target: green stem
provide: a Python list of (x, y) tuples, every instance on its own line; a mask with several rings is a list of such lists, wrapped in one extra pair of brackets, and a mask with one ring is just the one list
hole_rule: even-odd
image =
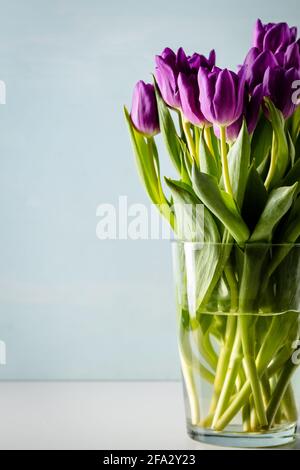
[[(234, 343), (237, 322), (235, 316), (230, 315), (227, 319), (226, 331), (225, 333), (224, 344), (221, 350), (217, 367), (214, 386), (214, 392), (209, 412), (209, 416), (214, 416), (213, 425), (215, 421), (215, 412), (218, 406), (219, 400), (223, 387)], [(224, 269), (227, 281), (230, 289), (231, 297), (231, 313), (236, 312), (238, 305), (238, 288), (236, 279), (230, 262), (228, 262)]]
[(155, 157), (154, 159), (155, 152), (154, 148), (155, 144), (153, 136), (146, 139), (147, 141), (148, 157), (150, 173), (152, 174), (153, 181), (156, 181), (157, 186), (156, 190), (157, 194), (157, 198), (160, 202), (156, 204), (159, 211), (166, 219), (169, 223), (174, 232), (176, 228), (175, 225), (175, 218), (173, 213), (164, 194), (160, 179), (159, 168), (154, 166)]
[(195, 148), (196, 158), (197, 162), (200, 162), (199, 154), (200, 140), (200, 129), (198, 127), (194, 126), (195, 144)]
[(249, 377), (258, 420), (261, 426), (266, 426), (268, 423), (265, 410), (262, 389), (260, 380), (255, 361), (255, 358), (253, 348), (254, 335), (253, 326), (253, 319), (247, 315), (243, 316), (242, 314), (239, 319), (239, 323), (242, 342), (244, 357), (246, 372)]
[(227, 155), (227, 151), (226, 132), (226, 127), (222, 126), (220, 126), (221, 142), (221, 151), (222, 169), (224, 184), (226, 192), (233, 196), (232, 186), (231, 185), (229, 171)]
[[(229, 338), (225, 338), (225, 345), (227, 353), (227, 357), (226, 358), (228, 366), (223, 372), (222, 383), (219, 383), (220, 390), (212, 424), (213, 429), (228, 403), (234, 390), (236, 379), (239, 374), (242, 360), (241, 349), (241, 343), (239, 334), (236, 335), (236, 328), (237, 322), (236, 317), (230, 318), (229, 316), (228, 321), (234, 323), (234, 330), (230, 331), (230, 335)], [(224, 270), (230, 290), (231, 298), (231, 313), (236, 312), (238, 307), (238, 287), (236, 278), (230, 263), (228, 263)]]
[(232, 350), (228, 368), (223, 385), (216, 409), (212, 425), (213, 429), (217, 427), (217, 423), (220, 417), (223, 413), (233, 393), (237, 377), (239, 373), (241, 367), (243, 356), (242, 354), (241, 339), (238, 331), (235, 338), (234, 344)]
[(291, 384), (289, 384), (286, 391), (282, 401), (282, 408), (287, 419), (289, 423), (292, 423), (297, 422), (298, 416), (298, 412), (294, 394), (293, 389)]
[(187, 363), (182, 353), (180, 353), (181, 365), (183, 377), (190, 406), (191, 417), (191, 421), (192, 425), (197, 425), (200, 420), (200, 409), (198, 399), (198, 395), (197, 390), (194, 379), (192, 366)]
[(234, 313), (237, 311), (238, 307), (239, 297), (237, 281), (231, 264), (228, 262), (224, 270), (225, 274), (229, 287), (230, 291), (231, 303), (231, 312)]
[(298, 365), (294, 364), (291, 359), (285, 366), (280, 376), (267, 409), (267, 415), (269, 426), (270, 427), (272, 426), (280, 406), (282, 400), (287, 390), (293, 375), (297, 369)]
[(200, 410), (198, 397), (198, 393), (194, 377), (193, 364), (194, 362), (193, 355), (190, 343), (189, 330), (187, 330), (181, 326), (179, 336), (179, 349), (182, 373), (190, 407), (191, 419), (192, 424), (195, 425), (200, 421)]
[(245, 252), (242, 278), (240, 292), (240, 297), (239, 312), (242, 314), (239, 318), (239, 325), (243, 350), (246, 371), (250, 382), (258, 420), (259, 423), (262, 427), (267, 425), (267, 419), (265, 409), (261, 384), (255, 360), (256, 355), (255, 350), (255, 319), (251, 313), (254, 311), (259, 289), (260, 275), (266, 249), (259, 250), (257, 246), (253, 249)]
[(200, 326), (192, 332), (195, 340), (195, 343), (200, 354), (213, 370), (215, 371), (217, 367), (218, 358), (214, 349), (210, 341), (208, 333), (204, 334), (203, 333), (201, 329), (201, 326)]
[(277, 161), (276, 154), (276, 142), (275, 133), (273, 133), (272, 147), (271, 154), (271, 158), (269, 170), (265, 181), (265, 186), (268, 191), (276, 170)]
[(212, 156), (215, 157), (214, 149), (213, 147), (211, 135), (211, 127), (204, 126), (204, 134), (206, 143), (209, 150)]
[(190, 129), (190, 125), (183, 117), (182, 122), (183, 129), (186, 137), (186, 138), (189, 150), (190, 153), (195, 162), (199, 163), (197, 160), (197, 155), (196, 150), (195, 143), (192, 136)]
[[(285, 314), (284, 318), (278, 317), (273, 318), (268, 332), (266, 336), (265, 340), (260, 349), (256, 362), (257, 369), (259, 376), (263, 375), (271, 361), (286, 339), (290, 326)], [(232, 420), (242, 407), (246, 405), (251, 393), (251, 385), (250, 380), (247, 380), (240, 391), (234, 398), (218, 422), (216, 428), (220, 431), (224, 429)]]
[(234, 341), (236, 329), (236, 317), (232, 315), (227, 317), (226, 331), (224, 341), (219, 357), (219, 359), (215, 376), (214, 391), (212, 400), (209, 411), (209, 415), (212, 416), (214, 415), (218, 402), (221, 393), (227, 370)]

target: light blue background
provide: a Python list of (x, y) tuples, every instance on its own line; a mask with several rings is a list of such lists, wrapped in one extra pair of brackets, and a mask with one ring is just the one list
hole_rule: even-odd
[[(96, 208), (101, 202), (116, 203), (119, 195), (128, 195), (129, 203), (148, 201), (138, 180), (122, 112), (122, 105), (130, 102), (133, 85), (139, 79), (148, 80), (153, 69), (153, 56), (167, 45), (175, 49), (181, 45), (189, 52), (197, 51), (207, 53), (215, 46), (219, 65), (234, 67), (241, 62), (250, 44), (252, 28), (257, 16), (266, 21), (286, 20), (294, 25), (300, 25), (299, 0), (271, 1), (219, 1), (186, 0), (182, 1), (100, 0), (0, 0), (0, 78), (7, 84), (7, 104), (0, 107), (0, 337), (7, 345), (7, 367), (0, 367), (0, 379), (173, 379), (179, 376), (175, 331), (175, 308), (173, 294), (170, 245), (165, 241), (130, 242), (122, 241), (101, 242), (96, 237)], [(166, 157), (163, 153), (163, 171), (173, 174)]]

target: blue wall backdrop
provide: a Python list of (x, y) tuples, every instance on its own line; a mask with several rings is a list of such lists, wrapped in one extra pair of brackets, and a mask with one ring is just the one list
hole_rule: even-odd
[[(139, 79), (150, 80), (153, 69), (153, 56), (167, 45), (176, 49), (181, 45), (189, 52), (197, 51), (207, 53), (215, 46), (220, 66), (234, 67), (241, 62), (250, 44), (253, 24), (258, 16), (267, 21), (285, 21), (300, 26), (299, 0), (273, 1), (229, 1), (175, 0), (171, 2), (131, 0), (122, 1), (82, 0), (0, 0), (0, 77), (7, 85), (7, 104), (0, 107), (0, 338), (7, 345), (7, 366), (0, 366), (0, 379), (173, 379), (179, 377), (175, 330), (175, 308), (172, 281), (170, 242), (164, 241), (99, 241), (96, 236), (96, 208), (101, 203), (117, 203), (119, 195), (127, 195), (129, 203), (149, 203), (137, 177), (121, 106), (130, 102), (133, 85)], [(173, 174), (166, 155), (163, 160), (163, 171)]]

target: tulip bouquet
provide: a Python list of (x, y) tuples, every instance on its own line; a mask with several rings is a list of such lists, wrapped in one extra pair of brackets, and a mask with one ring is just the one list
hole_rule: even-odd
[[(236, 72), (217, 67), (215, 50), (207, 58), (197, 53), (188, 56), (181, 47), (176, 54), (168, 47), (157, 57), (152, 85), (139, 81), (134, 91), (131, 113), (125, 110), (140, 176), (150, 198), (170, 224), (180, 242), (176, 243), (176, 271), (180, 357), (187, 401), (189, 430), (193, 436), (202, 429), (217, 433), (237, 429), (241, 432), (261, 434), (296, 426), (297, 412), (292, 382), (299, 361), (294, 360), (299, 340), (299, 322), (300, 300), (299, 289), (300, 257), (297, 243), (300, 239), (300, 42), (297, 38), (297, 29), (284, 23), (263, 24), (259, 19), (255, 26), (252, 46), (243, 63)], [(160, 132), (178, 177), (161, 179), (158, 153), (155, 138)], [(165, 187), (170, 190), (170, 196), (166, 196)], [(200, 204), (202, 211), (195, 210)]]

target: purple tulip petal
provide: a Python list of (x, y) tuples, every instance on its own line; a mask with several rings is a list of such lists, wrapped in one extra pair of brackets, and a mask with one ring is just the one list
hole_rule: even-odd
[(189, 73), (190, 69), (187, 57), (182, 47), (178, 49), (176, 60), (176, 65), (178, 72), (180, 72)]
[(264, 51), (254, 60), (253, 64), (248, 66), (246, 71), (247, 77), (247, 81), (249, 85), (251, 92), (258, 84), (262, 83), (265, 72), (268, 67), (274, 67), (278, 65), (276, 58), (272, 52), (268, 51)]
[(300, 53), (299, 48), (297, 43), (293, 43), (288, 47), (284, 56), (284, 64), (283, 64), (286, 70), (293, 68), (300, 69)]
[(202, 113), (200, 108), (199, 95), (199, 89), (197, 81), (197, 77), (192, 75), (188, 76), (184, 73), (180, 73), (178, 79), (178, 85), (181, 103), (181, 108), (184, 116), (186, 120), (193, 124), (198, 126), (202, 126), (207, 123)]
[(253, 47), (257, 48), (260, 50), (262, 50), (263, 46), (264, 35), (265, 31), (264, 27), (260, 19), (259, 18), (256, 22), (253, 34)]
[(229, 72), (226, 68), (219, 73), (216, 83), (215, 94), (213, 102), (214, 109), (214, 113), (219, 124), (227, 126), (231, 124), (235, 121), (236, 97), (238, 83), (238, 79), (236, 75)]
[(147, 84), (140, 80), (135, 86), (133, 96), (131, 113), (131, 117), (133, 124), (137, 130), (147, 136), (153, 136), (159, 132), (159, 122), (157, 106), (154, 87), (152, 84)]
[(157, 64), (155, 75), (161, 94), (165, 102), (170, 106), (176, 108), (180, 107), (180, 101), (178, 96), (177, 81), (177, 77), (175, 74), (174, 69), (163, 60), (162, 57), (157, 56), (156, 60)]
[(257, 125), (258, 119), (263, 97), (263, 88), (262, 84), (261, 84), (256, 87), (250, 100), (246, 108), (245, 114), (248, 130), (248, 131), (251, 135), (254, 131)]
[(213, 104), (213, 100), (215, 91), (215, 87), (217, 76), (217, 72), (210, 72), (206, 69), (200, 67), (198, 74), (198, 82), (200, 94), (200, 104), (201, 110), (207, 121), (212, 123), (215, 121), (215, 117)]
[(285, 120), (289, 117), (294, 113), (296, 106), (292, 99), (294, 91), (293, 84), (295, 81), (300, 79), (300, 71), (294, 68), (287, 71), (282, 68), (278, 66), (274, 68), (270, 68), (266, 71), (263, 83), (263, 92), (264, 96), (268, 96), (272, 101), (277, 108), (283, 113)]

